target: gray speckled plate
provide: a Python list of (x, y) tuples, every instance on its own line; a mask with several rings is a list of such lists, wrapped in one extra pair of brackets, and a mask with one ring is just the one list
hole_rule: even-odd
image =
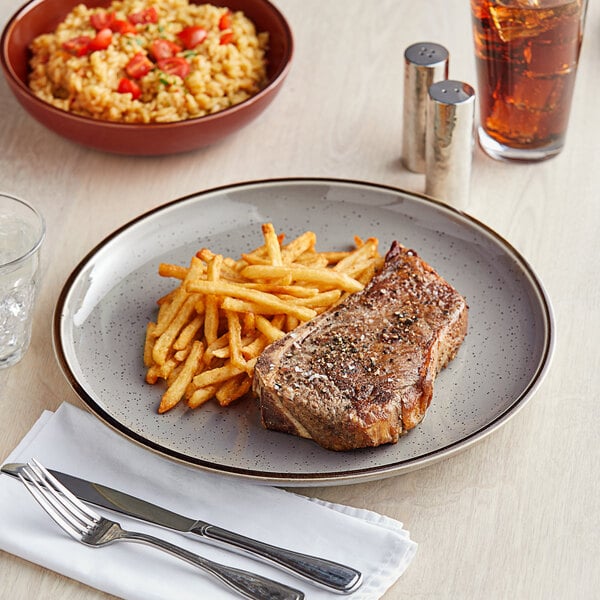
[[(67, 281), (58, 302), (54, 321), (54, 341), (58, 360), (71, 385), (94, 414), (128, 438), (162, 454), (201, 468), (272, 484), (299, 486), (351, 483), (390, 476), (428, 465), (463, 449), (500, 427), (535, 393), (549, 367), (554, 341), (552, 310), (541, 283), (525, 260), (505, 240), (477, 221), (433, 200), (393, 188), (358, 182), (323, 179), (288, 179), (246, 183), (199, 193), (168, 204), (139, 217), (101, 242), (80, 264)], [(470, 309), (470, 331), (455, 360), (437, 378), (434, 397), (423, 423), (394, 445), (341, 453), (324, 450), (313, 442), (262, 428), (257, 408), (251, 399), (223, 409), (212, 402), (193, 412), (181, 405), (161, 416), (156, 412), (163, 388), (145, 384), (142, 351), (146, 322), (155, 318), (156, 299), (173, 287), (173, 281), (158, 277), (156, 268), (161, 260), (187, 265), (191, 256), (202, 246), (233, 257), (262, 243), (260, 224), (270, 221), (290, 239), (308, 229), (316, 231), (319, 249), (346, 249), (355, 235), (379, 237), (382, 253), (395, 238), (415, 250), (466, 296)]]

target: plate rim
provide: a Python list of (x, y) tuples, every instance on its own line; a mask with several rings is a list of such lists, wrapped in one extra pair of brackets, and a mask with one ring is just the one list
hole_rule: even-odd
[[(511, 243), (485, 223), (463, 211), (427, 195), (390, 185), (355, 179), (327, 177), (283, 177), (251, 180), (221, 185), (184, 195), (148, 210), (128, 221), (107, 235), (92, 247), (76, 265), (65, 281), (56, 302), (52, 322), (52, 341), (54, 353), (60, 368), (68, 383), (89, 411), (116, 432), (133, 442), (166, 458), (202, 470), (271, 485), (296, 486), (304, 487), (358, 483), (395, 476), (425, 467), (459, 453), (491, 434), (511, 419), (528, 403), (542, 383), (550, 368), (556, 341), (554, 313), (549, 296), (541, 280), (528, 261)], [(432, 204), (464, 219), (490, 237), (504, 249), (526, 274), (538, 298), (543, 310), (542, 318), (544, 323), (544, 346), (538, 364), (527, 385), (506, 409), (494, 417), (492, 421), (451, 443), (415, 457), (394, 462), (381, 466), (373, 466), (322, 473), (299, 473), (269, 472), (219, 464), (193, 457), (172, 449), (167, 448), (137, 433), (121, 423), (101, 406), (82, 386), (71, 369), (63, 347), (61, 333), (65, 304), (77, 278), (98, 252), (123, 233), (143, 221), (161, 212), (193, 199), (239, 188), (266, 185), (278, 185), (310, 183), (326, 185), (346, 185), (370, 188), (410, 197)]]

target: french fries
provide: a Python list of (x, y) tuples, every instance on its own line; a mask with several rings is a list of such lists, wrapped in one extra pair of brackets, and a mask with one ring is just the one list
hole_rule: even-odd
[(183, 401), (192, 410), (214, 399), (220, 406), (227, 406), (250, 391), (256, 360), (266, 346), (282, 337), (294, 328), (335, 305), (349, 294), (362, 290), (384, 261), (379, 253), (377, 238), (362, 239), (354, 237), (354, 250), (339, 252), (316, 252), (316, 233), (308, 231), (284, 245), (284, 235), (277, 233), (271, 223), (262, 224), (263, 245), (241, 256), (238, 260), (217, 254), (205, 248), (198, 251), (187, 266), (161, 263), (158, 268), (159, 276), (175, 279), (178, 286), (158, 300), (157, 320), (147, 324), (143, 355), (147, 383), (167, 382), (158, 409), (159, 413), (167, 412)]

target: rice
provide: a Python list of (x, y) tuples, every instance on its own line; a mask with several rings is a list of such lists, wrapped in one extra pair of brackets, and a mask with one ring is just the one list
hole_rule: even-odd
[[(54, 32), (38, 36), (30, 46), (31, 52), (29, 86), (36, 96), (58, 108), (96, 119), (133, 123), (170, 122), (204, 116), (240, 103), (258, 92), (266, 83), (266, 52), (269, 33), (257, 33), (255, 26), (244, 14), (208, 4), (192, 4), (185, 0), (116, 0), (107, 9), (89, 8), (82, 4), (76, 6)], [(173, 61), (157, 61), (152, 45), (157, 39), (171, 43)], [(139, 77), (131, 76), (131, 61), (139, 53), (153, 64), (145, 63), (150, 70)], [(192, 47), (184, 43), (188, 27), (201, 28), (206, 32), (203, 41)], [(119, 27), (98, 28), (98, 22), (106, 22), (107, 15), (134, 31), (120, 34)], [(152, 19), (132, 25), (132, 15), (147, 14), (143, 11), (155, 11)], [(104, 48), (91, 50), (102, 35), (110, 37), (110, 43)], [(80, 43), (86, 47), (79, 52)]]

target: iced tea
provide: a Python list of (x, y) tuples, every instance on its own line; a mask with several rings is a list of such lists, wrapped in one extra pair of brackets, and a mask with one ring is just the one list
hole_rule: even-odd
[(498, 157), (535, 160), (549, 157), (559, 152), (563, 145), (567, 127), (581, 42), (587, 0), (471, 0), (477, 70), (480, 114), (480, 143), (489, 154)]

